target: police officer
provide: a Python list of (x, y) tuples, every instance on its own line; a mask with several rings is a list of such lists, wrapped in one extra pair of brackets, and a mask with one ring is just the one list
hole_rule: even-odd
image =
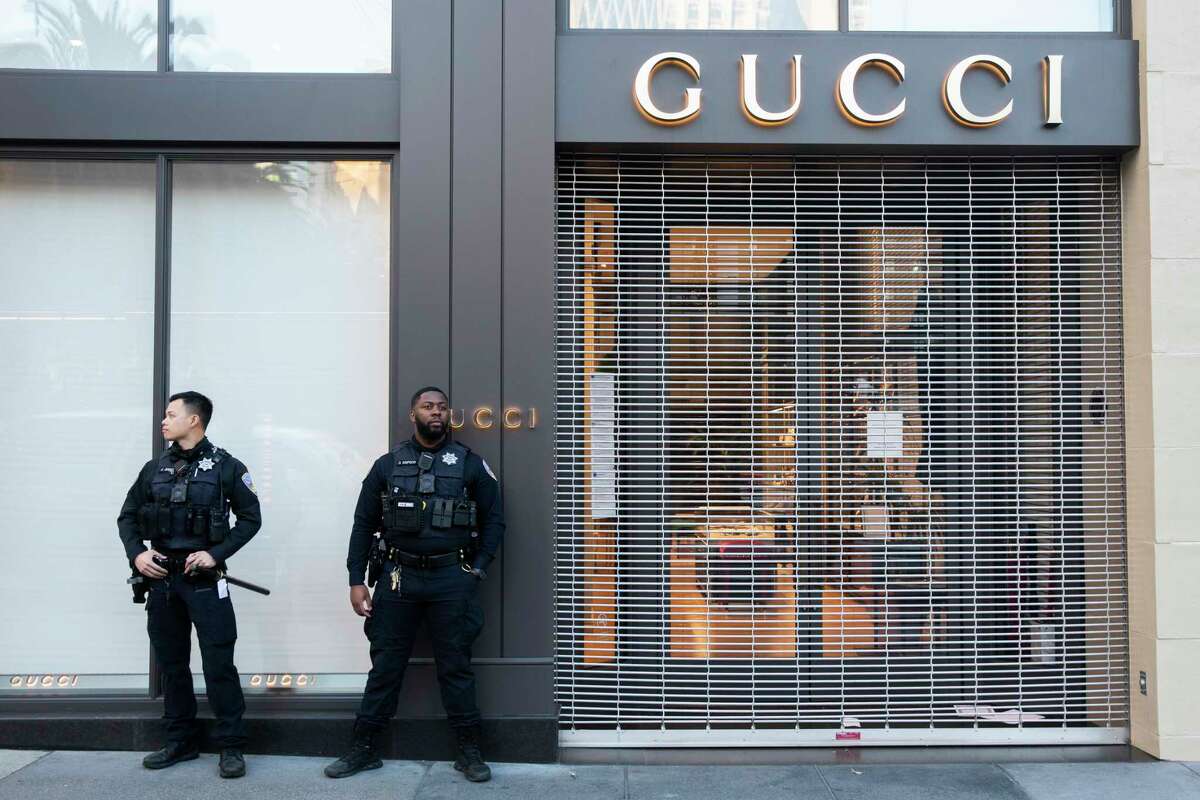
[[(420, 621), (425, 620), (430, 634), (443, 706), (457, 736), (458, 752), (454, 767), (475, 783), (489, 780), (492, 772), (483, 759), (471, 648), (484, 622), (477, 589), (501, 542), (505, 526), (498, 482), (483, 458), (448, 438), (449, 402), (444, 391), (432, 386), (417, 390), (409, 404), (414, 436), (377, 460), (364, 480), (356, 508), (347, 559), (351, 606), (364, 620), (372, 663), (353, 733), (353, 743), (348, 753), (324, 769), (329, 777), (340, 778), (383, 766), (376, 750), (376, 738), (396, 713), (401, 683)], [(373, 599), (363, 581), (368, 564), (375, 589)]]
[[(253, 483), (245, 465), (206, 439), (205, 431), (212, 417), (213, 405), (205, 395), (190, 391), (171, 395), (160, 429), (170, 444), (159, 459), (148, 461), (130, 489), (118, 518), (119, 534), (132, 567), (150, 583), (147, 593), (148, 631), (160, 672), (164, 706), (166, 746), (142, 759), (146, 769), (161, 769), (198, 756), (197, 707), (190, 668), (191, 626), (195, 626), (201, 652), (208, 700), (216, 718), (216, 737), (222, 749), (218, 770), (225, 779), (245, 775), (243, 715), (245, 704), (233, 658), (237, 624), (227, 586), (216, 571), (252, 538), (261, 526), (261, 511)], [(232, 509), (237, 523), (230, 527), (228, 513)]]

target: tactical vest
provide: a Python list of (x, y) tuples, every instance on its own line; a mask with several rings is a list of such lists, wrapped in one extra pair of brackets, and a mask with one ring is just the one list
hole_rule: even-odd
[(393, 452), (394, 463), (388, 489), (382, 496), (384, 536), (391, 546), (418, 553), (447, 552), (462, 548), (473, 548), (477, 540), (476, 503), (468, 496), (464, 478), (464, 471), (469, 449), (458, 443), (450, 443), (437, 453), (421, 452), (408, 440)]
[(151, 541), (156, 549), (187, 550), (203, 550), (225, 539), (229, 531), (229, 506), (221, 485), (221, 463), (231, 457), (219, 447), (191, 462), (174, 457), (174, 448), (169, 448), (160, 458), (150, 484), (151, 500), (141, 507), (140, 512), (143, 538)]

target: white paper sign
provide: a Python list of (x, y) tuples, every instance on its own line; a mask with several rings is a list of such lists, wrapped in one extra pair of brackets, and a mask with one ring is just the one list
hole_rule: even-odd
[(887, 506), (866, 506), (861, 509), (863, 537), (881, 539), (887, 537), (889, 516)]
[(903, 453), (903, 413), (898, 411), (869, 411), (867, 415), (867, 455), (871, 458), (900, 458)]
[(591, 518), (596, 519), (610, 519), (617, 517), (616, 498), (615, 432), (615, 375), (595, 372), (589, 379), (589, 408), (591, 443)]
[(1034, 623), (1032, 627), (1032, 654), (1035, 660), (1041, 663), (1052, 664), (1057, 663), (1058, 639), (1058, 626), (1054, 624)]

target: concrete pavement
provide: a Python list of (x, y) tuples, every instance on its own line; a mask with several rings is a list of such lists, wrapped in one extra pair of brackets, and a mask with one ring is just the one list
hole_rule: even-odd
[(473, 798), (600, 800), (778, 800), (1134, 800), (1200, 800), (1200, 765), (1162, 762), (1022, 763), (858, 765), (697, 766), (493, 764), (495, 778), (489, 784), (470, 785), (445, 762), (386, 761), (383, 769), (334, 782), (320, 772), (328, 758), (249, 755), (247, 777), (237, 780), (220, 780), (213, 753), (156, 773), (141, 768), (139, 752), (65, 751), (47, 752), (0, 750), (0, 800), (78, 800), (101, 797), (122, 800), (177, 800), (253, 798), (257, 800), (299, 800), (310, 797), (363, 800), (453, 800)]

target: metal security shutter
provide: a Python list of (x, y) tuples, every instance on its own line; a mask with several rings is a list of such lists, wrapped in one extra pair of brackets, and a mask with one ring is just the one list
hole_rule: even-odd
[(705, 157), (563, 154), (558, 163), (556, 687), (564, 746), (734, 745), (1126, 742), (1128, 715), (1119, 172), (1109, 157)]

